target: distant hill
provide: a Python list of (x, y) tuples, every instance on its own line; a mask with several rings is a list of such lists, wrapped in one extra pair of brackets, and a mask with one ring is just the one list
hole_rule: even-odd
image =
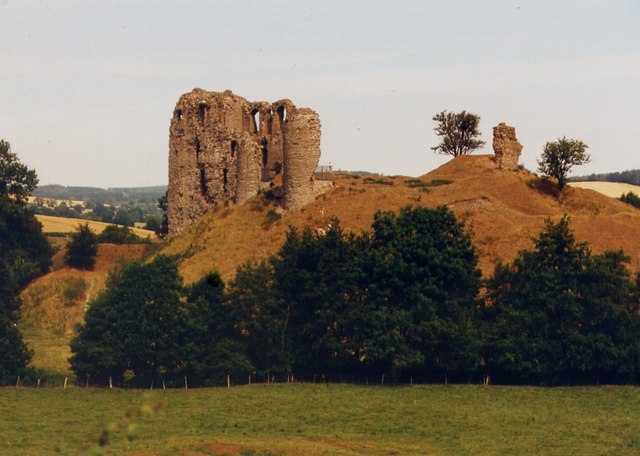
[(99, 201), (113, 204), (129, 202), (139, 202), (156, 203), (159, 198), (164, 195), (167, 189), (166, 185), (142, 187), (134, 187), (110, 188), (106, 189), (95, 187), (69, 186), (57, 185), (44, 185), (36, 188), (33, 193), (34, 197), (49, 198), (65, 200)]
[(601, 181), (625, 183), (636, 185), (640, 185), (640, 169), (635, 169), (633, 170), (628, 170), (620, 172), (615, 172), (599, 174), (593, 174), (585, 176), (579, 176), (570, 178), (569, 180), (574, 182), (589, 181)]

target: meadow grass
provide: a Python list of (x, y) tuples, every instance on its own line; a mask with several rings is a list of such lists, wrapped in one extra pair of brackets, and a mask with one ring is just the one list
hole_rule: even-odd
[(106, 423), (113, 423), (130, 412), (162, 401), (166, 406), (152, 415), (141, 416), (135, 423), (134, 439), (129, 440), (124, 432), (114, 436), (106, 454), (179, 455), (355, 455), (359, 454), (386, 455), (518, 455), (522, 454), (559, 455), (638, 454), (640, 450), (640, 387), (590, 387), (556, 388), (479, 386), (412, 386), (384, 387), (332, 384), (255, 384), (229, 388), (151, 391), (83, 388), (0, 388), (0, 454), (27, 455), (71, 454), (100, 433)]

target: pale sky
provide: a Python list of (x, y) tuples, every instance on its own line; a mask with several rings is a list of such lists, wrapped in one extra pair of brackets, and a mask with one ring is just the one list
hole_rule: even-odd
[(514, 127), (524, 148), (521, 160), (532, 171), (545, 143), (563, 136), (587, 142), (593, 163), (576, 169), (576, 175), (640, 168), (638, 141), (640, 126), (640, 0), (365, 0), (260, 0), (199, 1), (123, 0), (0, 0), (0, 137), (9, 141), (21, 160), (38, 172), (40, 183), (107, 187), (167, 184), (168, 129), (172, 111), (180, 95), (197, 87), (218, 92), (228, 89), (252, 101), (290, 98), (297, 106), (316, 109), (322, 121), (322, 163), (332, 162), (336, 168), (418, 176), (444, 163), (448, 159), (429, 150), (438, 143), (431, 118), (436, 112), (468, 110), (481, 116), (480, 129), (487, 144), (481, 153), (491, 153), (492, 127), (503, 121)]

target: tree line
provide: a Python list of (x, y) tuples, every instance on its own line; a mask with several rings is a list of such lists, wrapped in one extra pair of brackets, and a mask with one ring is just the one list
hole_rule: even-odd
[(175, 259), (160, 255), (149, 263), (131, 262), (111, 274), (105, 291), (92, 302), (72, 344), (71, 367), (80, 378), (97, 384), (164, 385), (209, 385), (223, 383), (228, 375), (237, 381), (296, 378), (309, 381), (464, 382), (551, 385), (610, 383), (637, 383), (640, 378), (640, 330), (638, 282), (626, 268), (627, 257), (619, 250), (594, 255), (586, 243), (576, 242), (567, 217), (554, 222), (549, 219), (530, 250), (520, 252), (512, 262), (499, 264), (490, 278), (482, 281), (476, 250), (462, 224), (445, 206), (433, 209), (405, 207), (398, 213), (378, 212), (369, 231), (357, 235), (343, 231), (337, 219), (323, 232), (290, 228), (278, 253), (259, 263), (243, 264), (227, 286), (215, 271), (188, 287), (182, 283)]

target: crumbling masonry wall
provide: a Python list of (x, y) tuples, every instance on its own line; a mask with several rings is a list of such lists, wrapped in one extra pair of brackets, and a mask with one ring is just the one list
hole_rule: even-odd
[(268, 187), (273, 180), (283, 179), (284, 205), (286, 209), (295, 209), (308, 203), (323, 185), (313, 177), (320, 155), (320, 123), (318, 115), (314, 111), (304, 108), (298, 109), (290, 100), (284, 99), (273, 103), (249, 101), (228, 91), (217, 93), (195, 88), (192, 92), (182, 95), (176, 105), (170, 125), (169, 156), (168, 217), (170, 236), (179, 233), (214, 206), (220, 204), (240, 204), (257, 194), (259, 189)]
[(504, 123), (501, 123), (493, 128), (493, 147), (495, 155), (495, 163), (497, 167), (502, 169), (513, 170), (517, 169), (520, 155), (523, 147), (517, 140), (515, 133), (515, 128), (508, 126)]

